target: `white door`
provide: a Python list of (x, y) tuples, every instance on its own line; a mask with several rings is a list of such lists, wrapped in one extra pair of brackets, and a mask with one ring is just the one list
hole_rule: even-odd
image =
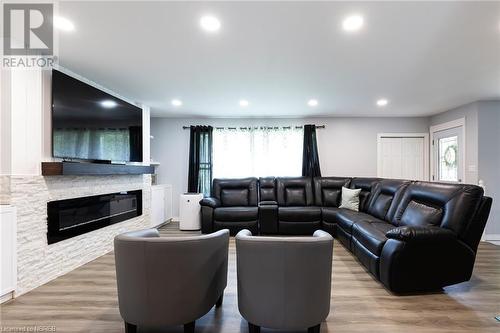
[(379, 135), (378, 147), (378, 176), (384, 178), (391, 178), (417, 180), (427, 180), (426, 169), (427, 161), (426, 157), (425, 144), (426, 136), (407, 137), (399, 136), (389, 136)]
[(432, 142), (433, 150), (433, 180), (441, 182), (454, 182), (458, 183), (463, 182), (464, 169), (463, 138), (463, 126), (459, 126), (438, 131), (432, 133), (433, 138)]

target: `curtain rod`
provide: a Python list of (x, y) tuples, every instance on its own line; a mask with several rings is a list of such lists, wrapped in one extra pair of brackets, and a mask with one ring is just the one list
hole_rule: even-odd
[[(257, 129), (291, 129), (293, 126), (257, 126), (255, 127), (213, 127), (216, 129), (234, 129), (232, 130), (238, 129), (238, 128), (242, 130)], [(316, 125), (315, 128), (320, 129), (324, 129), (326, 125)], [(183, 130), (190, 129), (190, 126), (182, 126)], [(303, 128), (303, 126), (294, 126), (297, 129)]]

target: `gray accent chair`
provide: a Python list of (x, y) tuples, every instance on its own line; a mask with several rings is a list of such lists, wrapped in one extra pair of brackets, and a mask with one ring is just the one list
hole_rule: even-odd
[(194, 332), (195, 321), (207, 313), (215, 305), (219, 308), (222, 304), (223, 294), (227, 282), (229, 230), (222, 230), (208, 235), (185, 237), (160, 237), (157, 229), (147, 229), (118, 235), (114, 241), (119, 308), (121, 315), (125, 322), (126, 333), (135, 333), (138, 326), (142, 326), (159, 328), (169, 326), (184, 325), (184, 333)]
[(321, 322), (325, 320), (329, 313), (330, 309), (333, 239), (331, 235), (326, 232), (319, 230), (309, 237), (254, 237), (249, 230), (241, 230), (236, 237), (238, 294), (238, 304), (240, 313), (248, 322), (250, 333), (260, 333), (260, 326), (274, 329), (291, 330), (308, 329), (308, 333), (319, 333)]

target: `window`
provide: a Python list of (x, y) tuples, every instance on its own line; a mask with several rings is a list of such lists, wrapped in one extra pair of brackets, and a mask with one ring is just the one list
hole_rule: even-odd
[(289, 128), (269, 128), (232, 129), (215, 129), (213, 139), (213, 172), (214, 178), (236, 178), (270, 176), (301, 176), (302, 168), (303, 129)]
[(457, 182), (459, 177), (458, 176), (458, 166), (457, 162), (458, 148), (458, 136), (448, 136), (450, 137), (438, 138), (438, 172), (439, 180), (444, 181)]

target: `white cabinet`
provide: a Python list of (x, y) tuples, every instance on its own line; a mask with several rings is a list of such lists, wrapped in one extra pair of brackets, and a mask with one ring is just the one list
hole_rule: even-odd
[(165, 220), (169, 220), (173, 218), (173, 196), (172, 185), (168, 184), (164, 184), (165, 192)]
[(151, 190), (151, 226), (155, 227), (167, 221), (172, 218), (172, 189), (171, 185), (152, 185)]
[(16, 288), (17, 276), (17, 243), (16, 239), (17, 235), (16, 226), (16, 211), (14, 207), (10, 206), (0, 205), (0, 301), (3, 302), (11, 299)]

